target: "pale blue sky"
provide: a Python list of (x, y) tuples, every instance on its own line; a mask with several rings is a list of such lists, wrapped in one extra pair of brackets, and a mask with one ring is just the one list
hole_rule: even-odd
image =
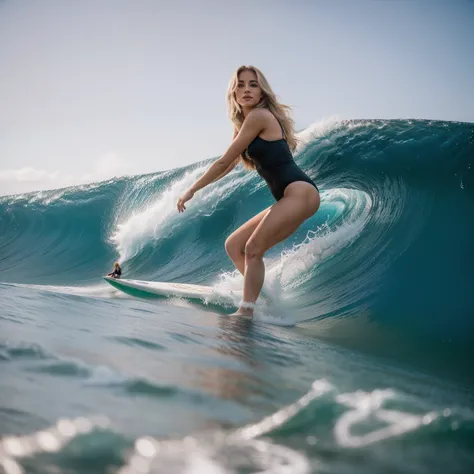
[(0, 0), (0, 195), (105, 178), (124, 172), (136, 174), (178, 167), (223, 153), (230, 142), (231, 128), (225, 108), (225, 93), (231, 73), (241, 64), (252, 64), (262, 69), (282, 102), (292, 105), (298, 130), (335, 114), (341, 118), (423, 118), (474, 122), (474, 0), (241, 0), (237, 1), (79, 0)]

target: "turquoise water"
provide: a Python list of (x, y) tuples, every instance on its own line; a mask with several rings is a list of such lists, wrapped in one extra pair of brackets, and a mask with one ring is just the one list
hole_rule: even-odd
[[(473, 259), (474, 215), (474, 125), (463, 123), (373, 120), (318, 123), (303, 132), (296, 160), (318, 184), (322, 193), (322, 207), (295, 235), (266, 254), (266, 290), (273, 297), (274, 307), (260, 306), (253, 323), (227, 316), (236, 308), (223, 304), (217, 295), (241, 288), (241, 277), (234, 272), (222, 246), (227, 235), (250, 216), (272, 204), (272, 196), (256, 174), (239, 170), (197, 194), (184, 214), (176, 213), (176, 197), (207, 167), (207, 162), (156, 174), (117, 179), (79, 187), (0, 198), (0, 472), (143, 473), (287, 473), (472, 472), (474, 464), (473, 346), (474, 338)], [(119, 258), (126, 278), (197, 283), (215, 286), (216, 298), (204, 302), (127, 296), (100, 279)]]

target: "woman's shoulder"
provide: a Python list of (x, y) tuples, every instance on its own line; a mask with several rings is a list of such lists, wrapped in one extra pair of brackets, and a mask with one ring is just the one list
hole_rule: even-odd
[(270, 119), (274, 117), (272, 113), (266, 108), (261, 107), (257, 107), (257, 108), (252, 109), (249, 113), (247, 117), (253, 117), (261, 119)]

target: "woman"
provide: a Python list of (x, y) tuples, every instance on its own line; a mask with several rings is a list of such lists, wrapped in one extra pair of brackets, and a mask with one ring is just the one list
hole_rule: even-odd
[(121, 268), (118, 262), (115, 262), (114, 264), (113, 271), (107, 275), (107, 276), (118, 279), (121, 278), (122, 272)]
[(317, 186), (294, 162), (291, 151), (296, 148), (296, 139), (292, 121), (288, 115), (289, 107), (280, 104), (262, 72), (252, 66), (240, 66), (230, 81), (227, 93), (227, 102), (229, 114), (234, 126), (234, 139), (225, 153), (211, 165), (207, 171), (180, 197), (177, 203), (178, 211), (182, 212), (186, 209), (185, 203), (191, 199), (197, 191), (228, 174), (240, 160), (246, 168), (255, 169), (266, 182), (277, 202), (255, 216), (231, 234), (225, 242), (226, 251), (236, 267), (244, 277), (243, 298), (235, 315), (253, 316), (255, 304), (263, 285), (265, 273), (263, 258), (265, 252), (294, 233), (304, 221), (315, 214), (320, 204), (320, 198)]

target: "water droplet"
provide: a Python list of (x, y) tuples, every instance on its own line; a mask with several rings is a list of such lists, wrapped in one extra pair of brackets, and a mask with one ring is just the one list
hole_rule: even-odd
[(74, 420), (74, 424), (78, 433), (85, 433), (83, 434), (90, 432), (93, 426), (91, 422), (91, 421), (84, 417), (80, 417)]
[(76, 428), (74, 424), (70, 420), (64, 419), (60, 419), (57, 423), (56, 427), (60, 434), (64, 436), (65, 437), (73, 437), (76, 433)]
[(151, 458), (155, 456), (157, 451), (156, 449), (154, 440), (150, 438), (139, 438), (135, 443), (135, 448), (138, 453), (142, 456), (147, 458)]
[(435, 418), (435, 415), (433, 414), (428, 414), (422, 417), (422, 423), (426, 425), (431, 423)]
[(133, 456), (130, 460), (130, 467), (132, 468), (132, 472), (143, 474), (145, 474), (149, 472), (149, 464), (147, 460), (140, 456)]
[(58, 440), (52, 433), (48, 432), (39, 432), (36, 437), (38, 444), (44, 451), (49, 452), (54, 452), (59, 450), (60, 444)]
[(20, 456), (24, 453), (24, 449), (23, 444), (21, 440), (21, 438), (13, 437), (8, 437), (3, 440), (3, 445), (4, 449), (9, 455), (16, 456)]
[(21, 467), (12, 459), (4, 457), (0, 457), (0, 466), (3, 466), (4, 469), (6, 474), (23, 474), (23, 471)]

